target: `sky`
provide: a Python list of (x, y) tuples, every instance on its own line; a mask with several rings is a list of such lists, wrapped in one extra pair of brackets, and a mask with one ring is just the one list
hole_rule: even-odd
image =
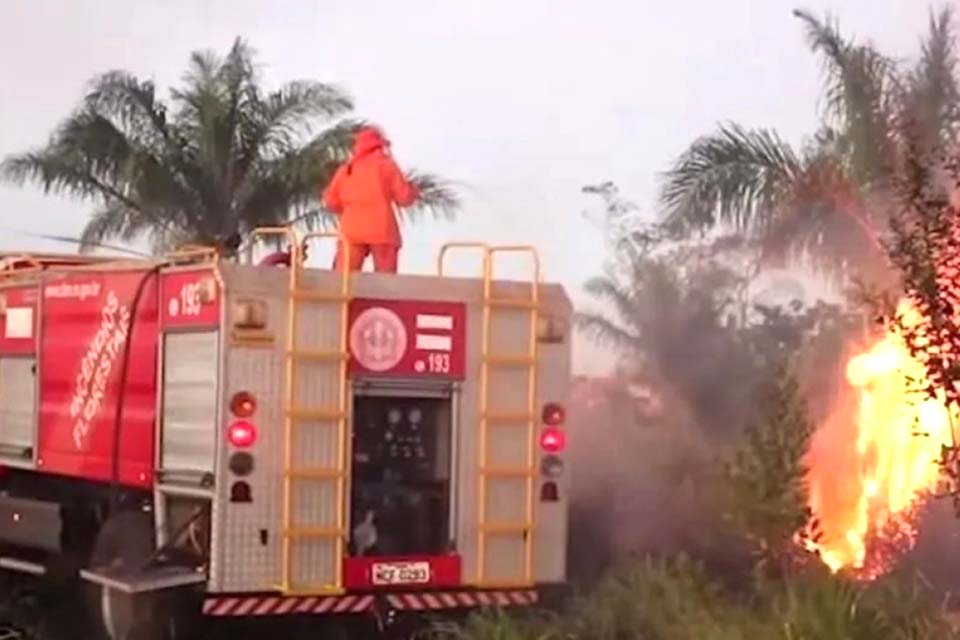
[[(358, 115), (381, 124), (393, 141), (394, 154), (404, 167), (433, 172), (458, 183), (466, 205), (456, 222), (432, 222), (405, 229), (402, 271), (431, 271), (438, 246), (454, 239), (537, 246), (547, 280), (562, 282), (577, 305), (583, 304), (582, 282), (603, 270), (604, 248), (600, 230), (583, 215), (597, 204), (581, 192), (582, 186), (609, 180), (653, 216), (661, 174), (690, 141), (730, 119), (749, 126), (775, 127), (786, 140), (798, 143), (815, 128), (821, 76), (817, 60), (808, 51), (794, 7), (837, 17), (845, 30), (871, 40), (894, 57), (914, 56), (929, 15), (924, 0), (690, 0), (683, 2), (608, 0), (403, 0), (2, 0), (0, 8), (0, 157), (43, 144), (57, 123), (78, 102), (89, 79), (119, 67), (167, 88), (179, 80), (191, 51), (203, 48), (223, 52), (241, 35), (258, 51), (265, 84), (272, 86), (299, 78), (334, 83), (355, 97)], [(28, 188), (0, 187), (0, 250), (73, 250), (29, 237), (29, 233), (79, 234), (90, 206)], [(576, 342), (575, 369), (588, 374), (606, 370), (611, 356), (581, 340)]]

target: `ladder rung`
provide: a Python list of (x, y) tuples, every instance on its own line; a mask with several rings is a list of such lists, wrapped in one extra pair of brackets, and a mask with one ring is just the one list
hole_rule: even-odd
[(497, 535), (516, 534), (527, 534), (532, 528), (532, 524), (527, 522), (501, 522), (499, 523), (484, 523), (480, 525), (480, 530), (487, 534)]
[(486, 477), (505, 478), (527, 478), (535, 476), (535, 470), (527, 467), (487, 467), (481, 469), (480, 474)]
[(306, 468), (304, 469), (291, 469), (286, 472), (287, 476), (293, 479), (308, 480), (334, 480), (343, 478), (347, 475), (343, 471), (333, 468)]
[(306, 360), (318, 362), (338, 362), (350, 359), (349, 355), (339, 350), (299, 349), (287, 352), (288, 357), (298, 360)]
[(535, 358), (527, 354), (489, 354), (484, 357), (484, 362), (491, 365), (526, 367), (530, 367), (535, 366), (537, 362)]
[(487, 412), (482, 414), (482, 418), (489, 423), (508, 424), (516, 424), (519, 426), (527, 426), (530, 422), (534, 422), (538, 419), (535, 414), (527, 412)]
[(346, 413), (337, 409), (319, 409), (293, 408), (288, 411), (289, 417), (295, 420), (302, 421), (314, 420), (319, 421), (336, 421), (346, 418)]
[(487, 305), (493, 308), (525, 309), (534, 310), (539, 308), (539, 303), (529, 299), (505, 298), (491, 298), (486, 301)]
[(349, 301), (350, 297), (340, 293), (331, 293), (307, 289), (299, 289), (293, 293), (294, 299), (300, 302), (304, 302), (318, 304), (323, 304), (344, 303)]
[(334, 527), (295, 527), (284, 530), (284, 534), (287, 538), (296, 539), (335, 539), (345, 535), (345, 530)]

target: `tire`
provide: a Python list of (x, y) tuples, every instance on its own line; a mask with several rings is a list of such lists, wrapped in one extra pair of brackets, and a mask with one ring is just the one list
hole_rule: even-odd
[[(182, 640), (189, 637), (191, 624), (189, 590), (177, 590), (131, 594), (102, 585), (93, 585), (92, 609), (99, 621), (101, 635), (110, 640)], [(148, 561), (155, 550), (154, 526), (150, 515), (142, 512), (128, 511), (111, 516), (98, 534), (91, 560), (91, 567), (137, 567)]]
[(41, 582), (32, 576), (6, 570), (0, 570), (0, 640), (31, 640), (44, 637), (47, 625), (43, 609), (43, 603), (40, 593)]

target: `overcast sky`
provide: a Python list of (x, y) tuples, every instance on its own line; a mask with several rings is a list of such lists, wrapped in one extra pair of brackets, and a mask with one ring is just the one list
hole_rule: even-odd
[[(579, 192), (582, 185), (612, 179), (645, 208), (653, 210), (659, 174), (693, 137), (726, 120), (777, 128), (788, 140), (798, 141), (815, 126), (820, 71), (791, 12), (797, 6), (836, 15), (846, 29), (869, 38), (895, 56), (913, 55), (928, 16), (924, 0), (691, 0), (683, 1), (441, 0), (1, 0), (0, 15), (0, 157), (40, 144), (78, 99), (91, 76), (120, 67), (166, 87), (178, 80), (191, 50), (211, 48), (225, 53), (235, 36), (243, 36), (258, 50), (268, 85), (303, 77), (339, 84), (355, 97), (359, 115), (381, 123), (393, 140), (395, 155), (406, 166), (434, 172), (465, 184), (466, 207), (459, 221), (408, 228), (401, 268), (410, 272), (431, 270), (436, 247), (450, 238), (537, 244), (550, 279), (562, 281), (577, 300), (583, 280), (602, 269), (601, 235), (580, 214), (592, 203)], [(0, 249), (70, 250), (15, 234), (11, 231), (76, 234), (84, 224), (85, 206), (30, 189), (0, 188)], [(596, 370), (604, 359), (590, 350), (579, 352), (578, 370)]]

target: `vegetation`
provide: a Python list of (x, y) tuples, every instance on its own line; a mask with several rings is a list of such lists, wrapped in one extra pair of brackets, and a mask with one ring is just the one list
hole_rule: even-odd
[(812, 511), (808, 508), (809, 494), (806, 480), (808, 469), (805, 459), (814, 431), (796, 381), (785, 368), (763, 387), (759, 416), (744, 432), (741, 444), (724, 466), (724, 476), (728, 489), (728, 517), (737, 530), (750, 544), (757, 563), (758, 575), (783, 577), (787, 575), (805, 551), (797, 536), (816, 537)]
[[(808, 508), (805, 457), (817, 418), (806, 406), (827, 407), (844, 341), (861, 327), (859, 309), (829, 304), (766, 306), (751, 301), (751, 290), (770, 259), (805, 261), (845, 283), (857, 275), (888, 285), (897, 266), (912, 302), (927, 320), (909, 336), (916, 353), (930, 363), (927, 393), (960, 398), (960, 322), (956, 313), (960, 299), (960, 163), (954, 162), (960, 113), (952, 11), (933, 14), (920, 63), (908, 70), (868, 45), (847, 41), (834, 23), (801, 13), (812, 48), (824, 58), (827, 84), (822, 128), (802, 150), (791, 149), (775, 132), (730, 125), (692, 145), (668, 174), (662, 198), (667, 212), (662, 222), (644, 222), (611, 182), (584, 189), (603, 198), (612, 257), (607, 273), (589, 283), (587, 290), (605, 310), (581, 313), (581, 328), (616, 349), (625, 386), (640, 385), (670, 409), (644, 412), (637, 424), (618, 424), (617, 440), (633, 467), (628, 471), (616, 464), (602, 467), (617, 479), (597, 491), (604, 496), (604, 520), (588, 513), (592, 535), (606, 533), (614, 548), (604, 551), (616, 564), (557, 618), (478, 617), (458, 629), (459, 637), (650, 639), (915, 639), (956, 637), (930, 588), (907, 572), (864, 584), (829, 572), (808, 553), (804, 538), (816, 540), (818, 527)], [(630, 486), (629, 493), (668, 492), (671, 499), (633, 514), (620, 507), (616, 484)], [(696, 532), (677, 545), (659, 545), (647, 529), (674, 531), (672, 519), (691, 525), (690, 505), (696, 505)], [(960, 456), (952, 450), (955, 477), (960, 477)], [(656, 513), (655, 523), (637, 513)], [(641, 542), (624, 546), (631, 535)]]
[[(904, 337), (912, 354), (927, 369), (925, 380), (917, 382), (919, 394), (940, 399), (957, 418), (960, 408), (960, 268), (960, 146), (939, 144), (927, 145), (915, 140), (908, 148), (895, 183), (897, 209), (892, 218), (890, 241), (886, 245), (889, 258), (899, 273), (900, 283), (896, 290), (873, 297), (880, 309), (880, 321), (897, 328)], [(955, 440), (951, 446), (944, 447), (941, 461), (955, 505), (960, 512), (960, 450)], [(902, 289), (906, 304), (894, 305)]]
[[(94, 79), (79, 106), (60, 124), (45, 147), (7, 158), (0, 166), (0, 178), (16, 184), (32, 182), (49, 191), (89, 202), (96, 207), (79, 240), (87, 247), (115, 239), (129, 241), (145, 237), (158, 249), (184, 243), (234, 246), (255, 227), (296, 223), (316, 228), (332, 224), (332, 217), (320, 208), (317, 196), (349, 149), (357, 121), (348, 119), (354, 104), (349, 96), (336, 87), (315, 81), (293, 81), (271, 92), (261, 86), (253, 51), (239, 39), (223, 59), (207, 51), (193, 53), (181, 87), (171, 90), (169, 102), (161, 100), (154, 84), (123, 71), (111, 71)], [(425, 212), (449, 216), (457, 209), (457, 198), (443, 180), (416, 172), (413, 176), (424, 196), (414, 214)]]
[(794, 12), (805, 26), (810, 47), (822, 60), (825, 81), (821, 127), (799, 150), (791, 146), (773, 129), (753, 129), (737, 124), (724, 124), (717, 132), (698, 139), (681, 155), (667, 175), (661, 198), (671, 225), (684, 231), (726, 228), (745, 232), (761, 246), (765, 258), (802, 260), (842, 280), (857, 274), (883, 278), (886, 268), (881, 238), (893, 209), (891, 198), (897, 168), (911, 139), (925, 147), (955, 141), (960, 130), (960, 79), (958, 75), (957, 40), (952, 8), (946, 7), (932, 17), (919, 60), (911, 67), (904, 67), (869, 44), (845, 38), (835, 21), (822, 20), (802, 11)]

